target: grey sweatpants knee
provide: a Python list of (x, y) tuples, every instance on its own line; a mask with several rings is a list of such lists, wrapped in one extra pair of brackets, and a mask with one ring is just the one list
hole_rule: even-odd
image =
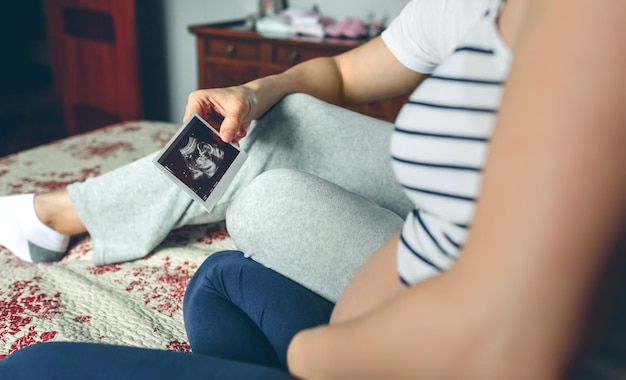
[(335, 302), (342, 290), (374, 251), (402, 227), (403, 220), (399, 216), (368, 199), (309, 173), (287, 169), (276, 169), (261, 174), (249, 184), (227, 210), (227, 228), (239, 248), (248, 256)]

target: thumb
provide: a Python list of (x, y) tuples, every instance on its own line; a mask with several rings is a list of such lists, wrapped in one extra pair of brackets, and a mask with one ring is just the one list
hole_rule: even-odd
[(220, 127), (220, 136), (223, 141), (227, 143), (231, 143), (239, 128), (241, 124), (240, 119), (233, 115), (226, 115)]

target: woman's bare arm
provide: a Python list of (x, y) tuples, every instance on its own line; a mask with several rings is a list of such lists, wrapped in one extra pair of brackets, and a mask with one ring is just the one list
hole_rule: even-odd
[[(284, 96), (293, 93), (305, 93), (331, 103), (342, 105), (363, 103), (406, 94), (416, 87), (426, 75), (409, 70), (398, 61), (379, 36), (356, 48), (335, 57), (316, 58), (297, 65), (280, 74), (263, 77), (240, 86), (221, 89), (208, 89), (196, 91), (190, 94), (184, 117), (185, 121), (194, 111), (219, 127), (224, 138), (227, 133), (232, 133), (235, 139), (242, 136), (236, 134), (241, 127), (246, 128), (252, 120), (257, 119)], [(227, 142), (232, 138), (225, 138)]]
[(374, 378), (559, 379), (586, 343), (586, 330), (594, 317), (589, 310), (605, 283), (607, 270), (620, 255), (618, 249), (626, 219), (626, 88), (626, 45), (625, 2), (617, 1), (598, 3), (592, 0), (530, 0), (517, 38), (512, 45), (515, 57), (492, 144), (476, 218), (458, 264), (447, 273), (414, 286), (364, 316), (332, 326), (308, 330), (296, 336), (289, 351), (290, 369), (301, 378)]

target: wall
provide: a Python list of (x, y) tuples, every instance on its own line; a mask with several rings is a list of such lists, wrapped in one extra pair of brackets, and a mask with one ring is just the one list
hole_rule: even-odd
[(164, 11), (165, 47), (167, 63), (166, 74), (168, 81), (168, 107), (169, 111), (167, 117), (171, 121), (178, 122), (182, 119), (188, 94), (197, 88), (197, 74), (196, 49), (194, 36), (188, 32), (188, 25), (208, 23), (219, 21), (238, 19), (252, 12), (256, 9), (250, 0), (231, 0), (227, 1), (219, 0), (164, 0)]
[(408, 2), (408, 0), (345, 0), (341, 1), (333, 0), (289, 0), (289, 6), (298, 8), (309, 9), (317, 5), (322, 13), (338, 19), (352, 17), (362, 19), (366, 19), (371, 15), (378, 21), (385, 17), (389, 19), (395, 17)]
[[(164, 64), (167, 82), (164, 86), (168, 99), (163, 103), (169, 112), (161, 112), (157, 117), (161, 119), (178, 122), (182, 119), (188, 94), (197, 88), (197, 71), (195, 39), (187, 30), (189, 25), (244, 18), (257, 10), (257, 0), (163, 0), (163, 16), (165, 47), (165, 60)], [(308, 9), (317, 4), (321, 12), (334, 18), (353, 17), (364, 18), (372, 13), (378, 20), (385, 16), (392, 18), (397, 15), (408, 0), (345, 0), (341, 1), (333, 0), (289, 0), (289, 6)], [(160, 2), (154, 2), (155, 7)]]

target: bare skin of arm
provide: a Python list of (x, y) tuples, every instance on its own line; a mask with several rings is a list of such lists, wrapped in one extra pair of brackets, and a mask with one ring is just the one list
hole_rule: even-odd
[(259, 117), (284, 96), (293, 93), (305, 93), (331, 103), (343, 105), (363, 103), (408, 93), (424, 79), (424, 74), (413, 72), (402, 65), (389, 50), (380, 37), (340, 55), (333, 57), (316, 58), (297, 65), (280, 74), (264, 77), (239, 86), (222, 89), (209, 89), (196, 91), (190, 94), (185, 113), (185, 119), (195, 112), (211, 121), (220, 129), (221, 137), (226, 141), (238, 140), (245, 132), (251, 121)]
[(358, 275), (339, 301), (331, 325), (305, 331), (295, 336), (288, 353), (289, 370), (302, 379), (383, 378), (510, 379), (561, 379), (587, 345), (589, 328), (599, 316), (590, 312), (597, 299), (606, 293), (610, 267), (623, 256), (619, 248), (626, 223), (626, 150), (626, 112), (623, 107), (626, 91), (623, 70), (626, 65), (626, 27), (620, 17), (626, 13), (626, 3), (614, 1), (600, 5), (591, 0), (509, 0), (501, 19), (503, 36), (516, 55), (492, 143), (478, 208), (469, 239), (456, 266), (448, 272), (401, 291), (394, 285), (376, 291), (377, 299), (364, 302), (353, 294), (368, 294), (370, 283), (385, 287), (388, 281), (371, 278), (388, 273), (392, 258), (380, 258), (394, 253), (387, 247), (374, 255), (375, 268), (365, 265), (363, 276)]
[[(305, 93), (329, 102), (342, 105), (362, 103), (408, 93), (423, 79), (425, 75), (408, 70), (396, 59), (379, 37), (368, 43), (335, 57), (319, 58), (304, 62), (291, 68), (283, 73), (258, 79), (242, 85), (226, 88), (198, 90), (190, 94), (183, 119), (184, 121), (195, 111), (219, 130), (223, 140), (236, 143), (246, 135), (246, 129), (254, 119), (259, 117), (284, 96), (291, 93)], [(86, 232), (85, 227), (74, 210), (66, 189), (35, 195), (35, 208), (38, 218), (52, 228), (67, 235), (74, 235)]]

